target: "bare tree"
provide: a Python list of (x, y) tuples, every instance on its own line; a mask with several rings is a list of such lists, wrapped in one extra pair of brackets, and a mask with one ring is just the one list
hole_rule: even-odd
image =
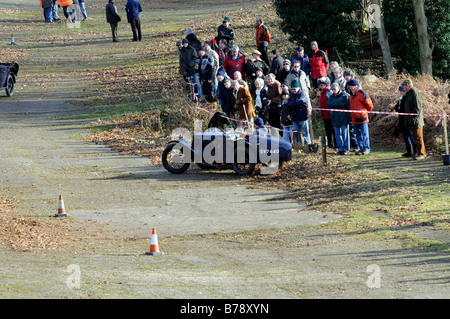
[(428, 32), (428, 25), (427, 18), (425, 14), (424, 4), (424, 0), (412, 0), (413, 4), (419, 44), (421, 70), (423, 74), (427, 74), (432, 75), (432, 54), (434, 45), (430, 45), (430, 38)]
[(385, 30), (384, 21), (381, 8), (382, 8), (382, 0), (371, 0), (370, 4), (367, 8), (366, 12), (368, 16), (368, 27), (375, 27), (377, 30), (378, 39), (377, 40), (381, 48), (383, 56), (383, 61), (385, 65), (388, 77), (393, 73), (394, 69), (390, 48), (389, 41)]

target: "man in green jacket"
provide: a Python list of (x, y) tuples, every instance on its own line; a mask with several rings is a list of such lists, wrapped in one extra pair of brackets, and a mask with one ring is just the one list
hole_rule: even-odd
[(410, 129), (413, 133), (414, 139), (416, 143), (417, 149), (417, 153), (412, 156), (415, 160), (422, 160), (426, 158), (426, 151), (423, 136), (423, 128), (424, 124), (423, 113), (423, 106), (422, 99), (419, 93), (414, 89), (412, 81), (409, 79), (407, 79), (402, 82), (402, 86), (406, 93), (403, 97), (401, 102), (404, 107), (405, 113), (414, 113), (419, 115), (408, 115), (404, 116), (405, 120), (405, 127)]

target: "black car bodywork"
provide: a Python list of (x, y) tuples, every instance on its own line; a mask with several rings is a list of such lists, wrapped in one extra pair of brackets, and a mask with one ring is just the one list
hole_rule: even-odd
[[(272, 136), (266, 129), (259, 129), (249, 134), (243, 130), (231, 128), (225, 131), (220, 130), (226, 123), (219, 123), (227, 118), (222, 112), (218, 112), (213, 117), (208, 125), (209, 131), (194, 134), (190, 141), (186, 138), (181, 138), (170, 141), (162, 154), (162, 162), (164, 167), (171, 173), (178, 174), (185, 172), (193, 162), (203, 169), (213, 169), (226, 167), (231, 168), (239, 175), (245, 175), (250, 174), (258, 163), (262, 163), (266, 166), (270, 165), (272, 170), (277, 169), (282, 162), (291, 160), (292, 154), (292, 145), (277, 136)], [(214, 124), (214, 120), (219, 120), (215, 123)]]
[(19, 70), (19, 66), (18, 63), (0, 63), (0, 89), (5, 89), (7, 96), (12, 96), (14, 92), (14, 87), (16, 82), (16, 78)]

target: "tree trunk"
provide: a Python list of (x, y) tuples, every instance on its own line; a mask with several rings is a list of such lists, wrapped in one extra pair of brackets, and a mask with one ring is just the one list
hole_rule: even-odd
[(393, 72), (394, 68), (388, 38), (385, 31), (384, 20), (383, 16), (381, 12), (382, 5), (381, 0), (372, 0), (370, 4), (379, 5), (379, 12), (375, 12), (375, 19), (379, 19), (375, 23), (377, 30), (378, 38), (378, 42), (380, 45), (383, 55), (383, 61), (385, 65), (388, 78)]
[(430, 45), (427, 20), (425, 13), (424, 4), (424, 0), (412, 0), (413, 2), (415, 18), (417, 29), (419, 45), (420, 58), (421, 70), (423, 74), (428, 74), (432, 76), (432, 53), (433, 49)]

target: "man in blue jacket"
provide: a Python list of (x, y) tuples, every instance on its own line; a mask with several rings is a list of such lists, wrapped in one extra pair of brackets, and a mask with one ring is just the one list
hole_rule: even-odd
[(127, 15), (128, 22), (130, 23), (133, 34), (133, 41), (140, 41), (142, 40), (141, 29), (140, 16), (140, 12), (142, 12), (142, 8), (140, 3), (136, 0), (128, 0), (128, 1), (125, 8)]

